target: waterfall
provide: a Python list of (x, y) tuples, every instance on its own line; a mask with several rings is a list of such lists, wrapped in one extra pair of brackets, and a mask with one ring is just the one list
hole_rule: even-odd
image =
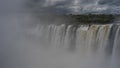
[[(85, 63), (89, 62), (89, 63), (84, 66), (82, 67), (82, 65), (79, 67), (83, 68), (88, 68), (87, 65), (90, 64), (90, 66), (89, 68), (119, 68), (120, 67), (119, 64), (120, 61), (119, 60), (120, 55), (119, 53), (120, 45), (119, 47), (120, 35), (120, 26), (116, 24), (109, 24), (101, 25), (97, 24), (91, 25), (71, 25), (63, 24), (59, 25), (51, 24), (47, 25), (39, 24), (37, 26), (33, 28), (26, 31), (25, 32), (27, 35), (32, 36), (32, 40), (33, 38), (39, 40), (37, 39), (41, 40), (39, 41), (42, 45), (42, 47), (49, 50), (49, 49), (53, 50), (53, 52), (60, 50), (67, 52), (67, 51), (71, 53), (75, 53), (81, 56), (82, 57), (86, 57), (87, 59)], [(92, 62), (94, 64), (91, 64), (90, 62)], [(83, 65), (85, 65), (84, 63)]]
[(120, 35), (116, 33), (119, 33), (119, 25), (105, 24), (107, 25), (77, 25), (79, 26), (71, 25), (64, 25), (66, 24), (56, 25), (51, 24), (49, 25), (38, 25), (31, 30), (27, 31), (27, 34), (31, 35), (40, 39), (46, 43), (46, 42), (50, 44), (49, 46), (53, 46), (53, 47), (55, 46), (57, 48), (63, 48), (70, 49), (72, 48), (74, 50), (78, 49), (79, 51), (79, 48), (84, 50), (88, 50), (97, 52), (104, 51), (112, 53), (114, 49), (113, 49), (117, 42), (115, 41), (119, 39), (118, 36)]
[[(89, 13), (93, 12), (102, 13), (102, 12), (108, 10), (106, 9), (111, 10), (110, 13), (114, 13), (118, 7), (116, 6), (110, 7), (107, 4), (103, 5), (101, 0), (0, 0), (0, 31), (0, 68), (120, 68), (120, 48), (119, 44), (120, 38), (120, 25), (116, 23), (120, 22), (115, 20), (115, 24), (103, 24), (81, 25), (71, 24), (67, 23), (66, 25), (65, 22), (69, 22), (71, 22), (65, 19), (67, 18), (64, 19), (64, 15), (62, 19), (56, 16), (54, 18), (54, 14), (75, 14)], [(59, 24), (61, 23), (59, 22), (63, 23), (64, 20), (64, 23), (64, 24)], [(50, 24), (51, 22), (55, 24)]]

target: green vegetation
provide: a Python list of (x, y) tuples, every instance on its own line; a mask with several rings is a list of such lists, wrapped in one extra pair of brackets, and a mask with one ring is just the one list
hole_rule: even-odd
[(69, 24), (77, 23), (76, 24), (76, 25), (79, 24), (107, 24), (113, 22), (115, 18), (114, 15), (109, 14), (111, 15), (99, 14), (92, 14), (80, 15), (76, 15), (68, 14), (70, 15), (65, 15), (65, 18), (66, 16), (68, 20), (70, 20)]
[(62, 24), (69, 24), (67, 25), (72, 24), (76, 25), (83, 24), (89, 24), (87, 25), (92, 24), (106, 24), (113, 23), (113, 21), (115, 21), (117, 17), (120, 17), (120, 15), (105, 14), (83, 14), (75, 15), (71, 14), (65, 15), (66, 14), (60, 15), (56, 15), (50, 14), (52, 15), (48, 14), (50, 15), (45, 14), (47, 15), (43, 14), (43, 15), (38, 14), (34, 14), (35, 17), (39, 20), (40, 20), (40, 23), (47, 24), (59, 24), (57, 25)]

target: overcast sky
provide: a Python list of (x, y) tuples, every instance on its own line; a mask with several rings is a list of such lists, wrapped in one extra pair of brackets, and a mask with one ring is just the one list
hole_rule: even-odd
[[(18, 11), (18, 5), (23, 7), (23, 4), (25, 4), (29, 7), (27, 8), (31, 8), (31, 10), (32, 10), (45, 13), (76, 13), (74, 14), (79, 13), (120, 13), (120, 0), (26, 0), (28, 1), (24, 0), (0, 0), (0, 11), (12, 10), (16, 10), (17, 9)], [(30, 11), (29, 9), (28, 11)], [(20, 8), (19, 9), (20, 11)]]

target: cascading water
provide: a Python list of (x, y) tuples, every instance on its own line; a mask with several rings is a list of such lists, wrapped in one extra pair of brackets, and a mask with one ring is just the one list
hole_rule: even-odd
[[(25, 33), (27, 35), (29, 35), (29, 40), (31, 36), (32, 38), (30, 39), (34, 40), (38, 40), (39, 39), (40, 44), (41, 48), (46, 49), (52, 54), (53, 52), (53, 57), (50, 57), (54, 60), (53, 65), (54, 66), (56, 67), (48, 67), (51, 68), (88, 68), (118, 68), (120, 67), (119, 64), (120, 61), (119, 60), (120, 55), (119, 52), (119, 47), (120, 35), (119, 37), (120, 31), (120, 26), (118, 25), (109, 24), (103, 25), (66, 25), (67, 24), (56, 25), (55, 24), (45, 25), (41, 24), (43, 25), (38, 24), (37, 26), (31, 29), (26, 30)], [(52, 63), (52, 59), (50, 62)]]
[[(44, 17), (44, 14), (50, 13), (50, 14), (56, 12), (60, 14), (60, 11), (63, 11), (63, 13), (71, 13), (76, 14), (80, 12), (81, 13), (85, 13), (90, 11), (97, 12), (101, 12), (105, 10), (105, 12), (108, 8), (109, 10), (109, 5), (103, 5), (104, 3), (99, 6), (99, 2), (101, 1), (101, 4), (102, 0), (91, 0), (93, 1), (83, 0), (32, 0), (26, 0), (31, 2), (27, 5), (32, 9), (27, 8), (23, 8), (25, 7), (23, 3), (27, 1), (25, 0), (0, 0), (0, 15), (0, 64), (0, 68), (120, 68), (120, 48), (119, 44), (120, 38), (120, 25), (114, 24), (96, 25), (77, 25), (73, 24), (69, 25), (65, 24), (57, 25), (59, 24), (49, 24), (48, 26), (48, 23), (52, 23), (47, 18), (53, 17), (51, 16), (50, 16), (46, 18), (46, 16)], [(33, 11), (38, 12), (37, 16), (43, 14), (41, 18), (42, 20), (35, 19)], [(110, 9), (115, 11), (119, 7), (115, 6), (111, 7), (110, 6)], [(57, 22), (61, 22), (62, 18), (61, 20), (57, 20)], [(38, 24), (38, 22), (40, 23), (42, 24)], [(115, 8), (115, 10), (113, 8), (116, 7)], [(36, 24), (37, 21), (37, 26)]]
[(120, 66), (120, 61), (119, 59), (120, 55), (119, 51), (120, 47), (119, 45), (120, 37), (120, 25), (118, 24), (104, 24), (82, 25), (78, 25), (72, 24), (74, 25), (62, 24), (43, 24), (37, 23), (35, 22), (40, 22), (31, 15), (27, 14), (24, 16), (21, 14), (16, 15), (11, 14), (13, 15), (8, 15), (3, 17), (0, 19), (2, 23), (0, 23), (1, 29), (0, 30), (1, 36), (0, 34), (1, 39), (0, 44), (0, 51), (1, 59), (0, 57), (1, 63), (0, 68), (119, 68)]

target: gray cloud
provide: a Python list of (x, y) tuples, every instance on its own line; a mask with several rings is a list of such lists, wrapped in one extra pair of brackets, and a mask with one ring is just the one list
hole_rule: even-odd
[(32, 8), (35, 10), (44, 12), (57, 13), (120, 13), (119, 11), (120, 9), (120, 0), (33, 0), (38, 2), (34, 3), (34, 5), (37, 5)]
[[(16, 9), (20, 11), (22, 9), (18, 8), (20, 9), (17, 9), (19, 4), (20, 7), (20, 5), (26, 9), (23, 10), (27, 11), (30, 11), (46, 13), (55, 13), (59, 14), (66, 13), (76, 13), (74, 14), (79, 13), (120, 13), (120, 0), (21, 0), (23, 1), (19, 0), (1, 0), (0, 3), (0, 11), (16, 10)], [(23, 3), (20, 3), (21, 2)]]
[(100, 4), (104, 5), (105, 4), (109, 5), (120, 6), (120, 0), (100, 0), (99, 3)]

